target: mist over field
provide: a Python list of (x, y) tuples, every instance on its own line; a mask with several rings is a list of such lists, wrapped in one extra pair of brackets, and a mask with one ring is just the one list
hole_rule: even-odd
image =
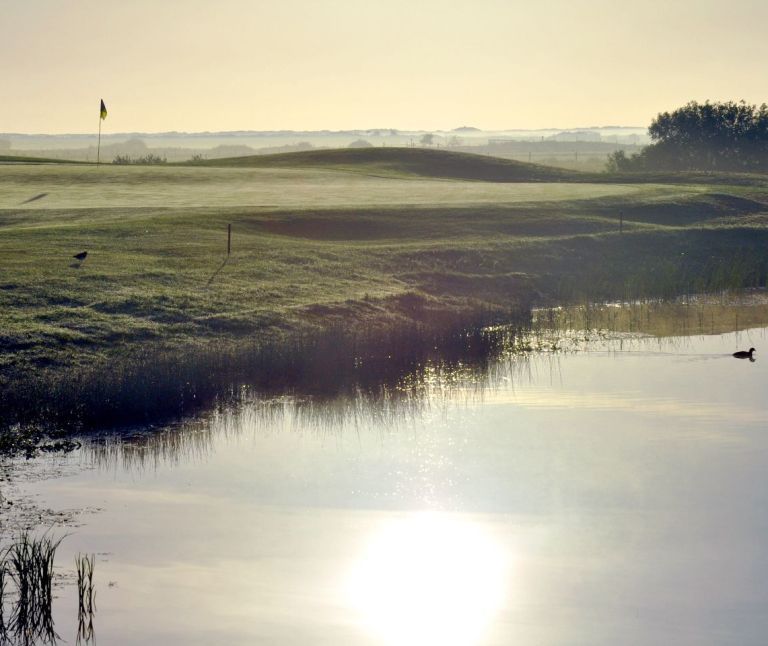
[[(334, 131), (282, 131), (266, 132), (250, 131), (207, 133), (153, 133), (101, 134), (101, 160), (108, 163), (150, 159), (169, 162), (297, 152), (319, 149), (384, 147), (424, 147), (473, 153), (592, 171), (604, 169), (609, 155), (618, 151), (630, 155), (638, 153), (649, 140), (645, 127), (614, 127), (532, 130), (485, 131), (469, 126), (460, 126), (448, 131), (406, 131), (389, 128)], [(0, 155), (32, 155), (45, 158), (90, 161), (96, 160), (96, 147), (91, 134), (63, 135), (0, 133)]]

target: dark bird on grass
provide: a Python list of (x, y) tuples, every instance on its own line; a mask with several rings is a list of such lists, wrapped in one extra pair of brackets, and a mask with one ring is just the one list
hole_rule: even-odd
[(755, 348), (750, 348), (749, 351), (740, 351), (733, 353), (733, 357), (741, 359), (749, 359), (754, 362), (753, 353), (755, 352)]
[(87, 257), (88, 253), (87, 251), (83, 251), (74, 255), (73, 258), (74, 258), (81, 262)]

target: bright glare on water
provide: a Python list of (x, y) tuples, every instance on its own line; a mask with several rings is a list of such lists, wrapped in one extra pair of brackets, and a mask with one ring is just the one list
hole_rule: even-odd
[[(71, 455), (13, 464), (12, 485), (2, 492), (28, 514), (0, 517), (5, 535), (42, 512), (43, 524), (56, 519), (43, 510), (66, 513), (71, 520), (56, 560), (62, 574), (71, 571), (74, 554), (96, 552), (97, 611), (94, 627), (100, 644), (244, 644), (387, 646), (605, 645), (690, 644), (758, 646), (768, 633), (768, 489), (767, 328), (756, 326), (743, 332), (656, 338), (622, 337), (579, 344), (580, 350), (516, 355), (491, 364), (483, 376), (467, 371), (451, 378), (436, 371), (418, 392), (355, 396), (324, 402), (289, 397), (216, 412), (181, 427), (133, 437), (98, 441)], [(56, 630), (68, 641), (77, 633), (75, 592), (71, 584), (61, 586), (55, 605)], [(756, 362), (734, 360), (732, 351), (757, 347)]]
[(347, 593), (350, 605), (358, 611), (371, 632), (379, 636), (388, 644), (405, 646), (432, 645), (454, 646), (476, 644), (484, 634), (504, 600), (507, 577), (507, 555), (484, 531), (482, 527), (467, 519), (433, 513), (422, 513), (389, 522), (379, 529), (364, 548), (351, 574)]

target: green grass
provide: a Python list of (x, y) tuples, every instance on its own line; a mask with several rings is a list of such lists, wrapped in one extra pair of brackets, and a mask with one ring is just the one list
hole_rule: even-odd
[[(267, 210), (443, 205), (447, 206), (497, 204), (585, 199), (632, 194), (645, 190), (633, 185), (579, 182), (566, 183), (516, 182), (474, 182), (426, 177), (389, 177), (347, 172), (332, 168), (242, 167), (224, 168), (201, 166), (123, 166), (13, 165), (2, 169), (0, 176), (0, 209), (10, 210), (163, 207), (213, 207), (217, 208), (248, 207)], [(32, 202), (27, 200), (44, 193), (45, 197)]]
[(762, 174), (738, 173), (719, 174), (706, 172), (609, 174), (604, 172), (584, 172), (478, 154), (419, 148), (394, 148), (383, 148), (316, 150), (270, 155), (259, 155), (191, 162), (185, 162), (179, 165), (212, 167), (277, 169), (282, 168), (325, 169), (392, 178), (429, 178), (501, 183), (542, 182), (550, 184), (562, 182), (571, 183), (663, 183), (708, 184), (724, 183), (730, 185), (759, 186), (764, 187), (768, 184), (768, 178)]
[[(177, 353), (197, 351), (219, 343), (268, 343), (297, 333), (342, 325), (370, 328), (415, 319), (427, 324), (441, 312), (468, 312), (479, 307), (508, 311), (511, 307), (591, 298), (664, 295), (723, 286), (765, 285), (768, 262), (768, 192), (762, 176), (667, 175), (648, 182), (581, 175), (473, 155), (405, 149), (327, 151), (234, 159), (187, 166), (8, 165), (0, 173), (0, 391), (13, 388), (18, 379), (44, 370), (65, 375), (77, 367), (108, 367), (127, 356), (155, 348)], [(227, 224), (233, 224), (232, 256), (226, 257)], [(87, 249), (87, 261), (78, 266), (71, 255)], [(618, 234), (618, 214), (624, 214), (624, 234)]]
[(244, 168), (323, 168), (365, 174), (407, 178), (424, 177), (492, 182), (535, 182), (584, 181), (582, 176), (578, 173), (551, 167), (525, 163), (494, 157), (464, 153), (418, 148), (396, 148), (387, 148), (317, 150), (269, 155), (260, 155), (193, 162), (194, 165), (213, 167)]
[(87, 162), (83, 162), (71, 160), (65, 160), (50, 158), (44, 158), (32, 156), (4, 155), (0, 155), (0, 164), (11, 164), (22, 163), (27, 164), (31, 163), (40, 164), (46, 164), (50, 163), (59, 164), (84, 164)]

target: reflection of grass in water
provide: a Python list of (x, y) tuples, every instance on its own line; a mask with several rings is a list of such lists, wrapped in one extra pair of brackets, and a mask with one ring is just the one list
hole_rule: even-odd
[[(46, 643), (53, 644), (59, 638), (54, 629), (52, 611), (54, 573), (53, 568), (55, 553), (63, 538), (55, 539), (48, 536), (36, 537), (24, 532), (7, 548), (0, 567), (3, 571), (0, 587), (0, 604), (12, 594), (15, 598), (8, 624), (0, 620), (0, 643), (6, 643), (12, 640), (19, 644)], [(13, 583), (12, 591), (6, 588), (7, 578)]]
[(78, 599), (78, 624), (77, 643), (91, 643), (94, 639), (94, 632), (93, 621), (95, 610), (95, 587), (93, 579), (95, 563), (95, 554), (88, 555), (78, 554), (75, 560), (77, 575)]
[(644, 334), (662, 337), (726, 333), (762, 326), (768, 322), (768, 295), (761, 291), (746, 292), (724, 292), (714, 295), (693, 295), (679, 298), (672, 301), (652, 300), (640, 300), (624, 303), (589, 303), (579, 306), (535, 310), (533, 317), (533, 327), (542, 330), (550, 330), (557, 334), (588, 332)]
[[(379, 346), (357, 345), (339, 337), (324, 340), (325, 351), (311, 355), (322, 362), (314, 366), (306, 365), (289, 380), (282, 379), (276, 388), (260, 388), (258, 383), (238, 390), (233, 398), (221, 401), (207, 412), (182, 424), (125, 435), (109, 435), (88, 443), (89, 456), (101, 467), (141, 470), (184, 461), (205, 459), (219, 435), (236, 436), (246, 429), (267, 433), (282, 430), (333, 435), (373, 428), (383, 433), (393, 433), (432, 412), (456, 405), (471, 404), (481, 401), (486, 393), (498, 388), (511, 388), (532, 378), (530, 357), (533, 352), (555, 369), (560, 352), (596, 348), (616, 348), (612, 341), (621, 341), (622, 350), (643, 350), (649, 337), (655, 337), (653, 348), (658, 351), (660, 342), (670, 352), (679, 352), (685, 336), (726, 332), (764, 325), (768, 322), (768, 297), (759, 291), (704, 297), (689, 297), (671, 302), (651, 301), (622, 304), (591, 304), (578, 307), (536, 310), (528, 327), (493, 326), (460, 334), (444, 345), (429, 345), (420, 337), (417, 353), (405, 343), (385, 343)], [(400, 354), (391, 354), (394, 346)]]
[[(53, 606), (54, 562), (57, 550), (64, 537), (56, 539), (47, 535), (37, 536), (24, 532), (5, 548), (0, 559), (0, 644), (27, 646), (34, 644), (56, 644), (60, 638), (54, 629)], [(93, 578), (95, 562), (94, 555), (78, 555), (76, 562), (79, 608), (77, 644), (93, 642), (93, 615), (95, 611), (95, 586)]]
[[(528, 375), (529, 367), (526, 355), (531, 346), (543, 347), (545, 340), (519, 337), (517, 328), (498, 327), (467, 335), (463, 342), (472, 346), (474, 354), (453, 352), (441, 356), (439, 348), (433, 348), (420, 362), (406, 356), (399, 363), (388, 357), (386, 362), (396, 364), (388, 370), (336, 375), (329, 369), (323, 389), (288, 389), (281, 396), (273, 392), (244, 389), (237, 401), (222, 402), (210, 411), (194, 419), (157, 430), (94, 437), (84, 445), (90, 457), (99, 468), (138, 471), (157, 469), (161, 464), (174, 464), (205, 459), (220, 436), (237, 437), (246, 429), (269, 434), (280, 430), (332, 437), (369, 428), (387, 434), (395, 432), (427, 414), (440, 410), (446, 406), (477, 403), (486, 391)], [(356, 362), (358, 369), (366, 363), (358, 358)]]
[(5, 602), (7, 590), (7, 574), (6, 563), (3, 558), (0, 562), (0, 644), (7, 633), (7, 627), (5, 619)]
[(481, 371), (492, 356), (502, 351), (512, 331), (509, 327), (488, 334), (482, 330), (490, 315), (479, 311), (472, 317), (458, 318), (430, 327), (415, 324), (394, 326), (385, 331), (350, 334), (339, 328), (321, 333), (309, 334), (280, 343), (231, 346), (181, 355), (150, 353), (116, 365), (111, 372), (76, 370), (52, 380), (42, 380), (33, 375), (12, 391), (4, 393), (4, 415), (1, 421), (7, 428), (16, 425), (36, 426), (53, 430), (82, 431), (167, 423), (206, 409), (216, 403), (239, 401), (245, 390), (272, 393), (298, 392), (328, 397), (354, 388), (367, 389), (377, 387), (382, 383), (396, 384), (401, 377), (439, 356), (444, 363), (461, 363)]

